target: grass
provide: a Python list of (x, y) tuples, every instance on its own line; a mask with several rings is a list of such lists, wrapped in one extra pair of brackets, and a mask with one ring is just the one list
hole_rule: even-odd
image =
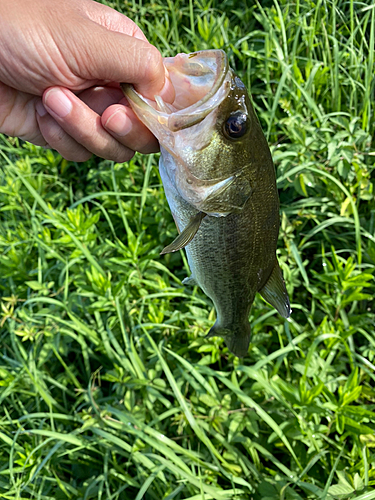
[(274, 154), (281, 200), (281, 227), (278, 254), (292, 302), (292, 320), (284, 321), (258, 296), (251, 313), (253, 336), (248, 357), (241, 360), (230, 355), (220, 338), (204, 339), (215, 317), (211, 302), (196, 288), (186, 290), (180, 283), (189, 271), (183, 253), (159, 257), (159, 252), (177, 233), (160, 185), (156, 156), (138, 156), (125, 165), (94, 158), (84, 164), (68, 163), (55, 153), (3, 136), (0, 142), (0, 403), (0, 499), (197, 500), (273, 500), (278, 499), (375, 500), (375, 396), (374, 275), (375, 251), (374, 152), (370, 144), (375, 125), (374, 66), (375, 8), (369, 2), (312, 0), (252, 2), (203, 0), (199, 2), (144, 1), (106, 2), (134, 19), (165, 55), (210, 48), (223, 48), (252, 93), (255, 106)]

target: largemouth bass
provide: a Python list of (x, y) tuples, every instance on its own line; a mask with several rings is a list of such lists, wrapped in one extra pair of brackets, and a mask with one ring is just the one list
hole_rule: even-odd
[(274, 167), (269, 148), (244, 85), (229, 66), (226, 54), (220, 50), (208, 50), (166, 58), (164, 62), (176, 91), (176, 97), (172, 105), (164, 102), (157, 95), (154, 101), (144, 98), (131, 85), (122, 84), (123, 91), (136, 115), (158, 139), (161, 147), (159, 169), (166, 195), (179, 235), (162, 253), (173, 252), (185, 247), (192, 276), (184, 280), (185, 284), (199, 285), (216, 306), (217, 319), (207, 336), (223, 336), (230, 351), (241, 358), (247, 354), (251, 334), (249, 315), (256, 292), (260, 293), (283, 317), (288, 318), (291, 312), (289, 300), (282, 274), (276, 256), (276, 250), (279, 228), (279, 204)]

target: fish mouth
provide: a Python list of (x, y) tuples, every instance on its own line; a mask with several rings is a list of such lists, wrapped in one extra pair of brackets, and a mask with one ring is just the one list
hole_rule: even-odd
[(173, 133), (188, 128), (201, 122), (209, 114), (218, 107), (228, 94), (230, 89), (230, 78), (228, 78), (229, 69), (228, 58), (223, 50), (206, 50), (187, 54), (179, 54), (174, 57), (167, 58), (163, 61), (176, 92), (176, 96), (173, 104), (165, 103), (160, 96), (155, 96), (155, 100), (147, 99), (137, 92), (132, 85), (122, 82), (121, 87), (132, 108), (140, 120), (160, 139), (158, 132), (161, 126)]

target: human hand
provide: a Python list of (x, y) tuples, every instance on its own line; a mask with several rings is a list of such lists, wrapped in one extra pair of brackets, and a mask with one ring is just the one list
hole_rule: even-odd
[(136, 151), (147, 153), (158, 150), (158, 144), (154, 136), (140, 122), (129, 107), (117, 82), (132, 83), (139, 92), (150, 99), (159, 94), (166, 102), (173, 102), (174, 89), (166, 75), (161, 56), (157, 49), (148, 43), (142, 32), (130, 19), (114, 10), (91, 0), (16, 0), (10, 1), (0, 0), (0, 132), (55, 149), (68, 160), (85, 161), (94, 153), (98, 156), (120, 162), (129, 160)]

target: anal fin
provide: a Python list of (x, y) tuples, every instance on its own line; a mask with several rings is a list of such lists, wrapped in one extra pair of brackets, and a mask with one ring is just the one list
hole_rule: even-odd
[(276, 259), (276, 262), (272, 272), (267, 282), (259, 292), (263, 298), (277, 310), (281, 316), (285, 318), (289, 318), (291, 314), (291, 310), (289, 298), (285, 285), (283, 277), (282, 272)]
[(162, 251), (160, 255), (165, 255), (163, 254), (175, 252), (183, 248), (192, 241), (198, 230), (200, 226), (201, 222), (206, 215), (207, 214), (203, 212), (199, 212), (192, 218), (184, 229), (171, 244), (165, 247)]

